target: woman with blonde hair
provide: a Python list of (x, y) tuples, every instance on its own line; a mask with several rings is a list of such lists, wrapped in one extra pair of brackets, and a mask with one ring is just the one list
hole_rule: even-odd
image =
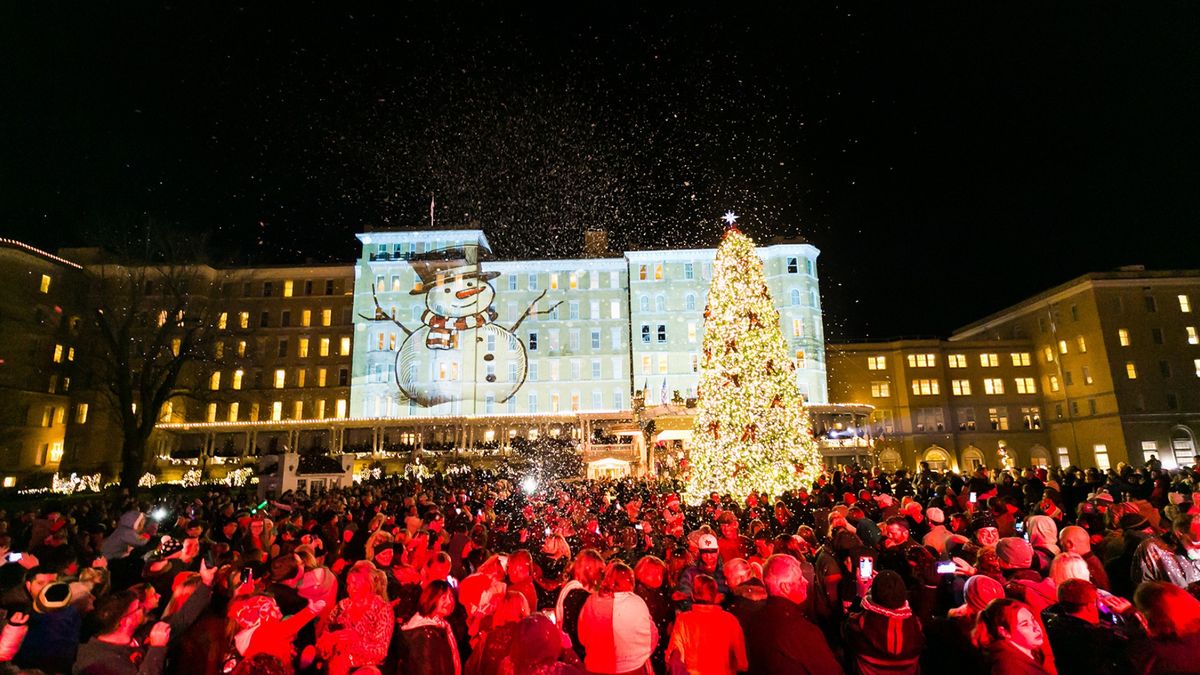
[(592, 549), (584, 549), (576, 556), (572, 568), (572, 579), (565, 584), (560, 592), (555, 610), (556, 622), (571, 639), (576, 652), (582, 661), (585, 656), (585, 651), (579, 641), (578, 629), (579, 615), (586, 601), (599, 587), (605, 571), (605, 562), (598, 552)]
[(507, 591), (497, 606), (492, 616), (492, 630), (480, 635), (464, 671), (464, 675), (497, 675), (500, 671), (502, 661), (511, 651), (521, 620), (530, 615), (531, 610), (526, 597), (522, 593), (515, 591)]
[(386, 656), (395, 624), (394, 616), (386, 596), (386, 576), (369, 561), (357, 561), (346, 575), (347, 598), (340, 601), (329, 617), (327, 628), (318, 640), (318, 649), (328, 662), (330, 675), (344, 675), (356, 669), (380, 665)]
[(658, 641), (659, 634), (646, 604), (634, 591), (635, 582), (633, 570), (623, 562), (613, 562), (606, 568), (598, 591), (587, 598), (578, 618), (579, 643), (585, 650), (584, 663), (589, 673), (615, 675), (646, 672), (653, 651)]

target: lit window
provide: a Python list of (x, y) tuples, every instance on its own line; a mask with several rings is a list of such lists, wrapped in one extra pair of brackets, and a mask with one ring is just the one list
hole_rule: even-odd
[(804, 350), (797, 350), (795, 354), (795, 360), (797, 369), (806, 369), (806, 354)]
[(1200, 378), (1200, 359), (1194, 359), (1194, 366), (1196, 374), (1197, 377)]
[(697, 373), (699, 368), (699, 356), (693, 352), (690, 356), (691, 373)]
[(325, 387), (327, 378), (327, 368), (319, 368), (317, 372), (317, 387)]
[(275, 369), (274, 374), (273, 384), (274, 388), (283, 388), (285, 385), (286, 371), (283, 369)]
[(1059, 347), (1059, 352), (1064, 355), (1068, 353), (1068, 346), (1066, 340), (1060, 340), (1058, 345)]
[(934, 379), (914, 379), (912, 382), (912, 391), (914, 395), (936, 395), (940, 394), (940, 385), (938, 380)]
[(84, 403), (81, 403), (76, 405), (75, 424), (85, 424), (88, 416), (88, 404)]
[(243, 329), (247, 329), (249, 326), (249, 312), (240, 312), (238, 316), (238, 322), (239, 328)]
[(1011, 353), (1011, 357), (1013, 366), (1030, 366), (1031, 364), (1030, 354), (1027, 352), (1022, 352), (1018, 353)]
[(44, 294), (49, 292), (50, 287), (51, 283), (51, 276), (42, 274), (41, 277), (40, 284), (39, 288), (40, 292)]
[(641, 369), (642, 373), (647, 375), (651, 373), (652, 369), (652, 364), (650, 355), (643, 355), (641, 361)]
[(3, 487), (8, 488), (15, 487), (16, 483), (16, 476), (5, 476), (3, 480)]
[(1181, 313), (1191, 313), (1190, 300), (1187, 295), (1180, 294), (1182, 295), (1178, 295), (1178, 300)]
[(350, 354), (351, 348), (351, 337), (345, 336), (340, 339), (340, 355), (345, 356)]
[(298, 344), (298, 354), (297, 354), (299, 358), (304, 358), (308, 357), (309, 342), (309, 338), (304, 337), (299, 339)]
[(73, 347), (69, 347), (67, 351), (67, 360), (73, 362), (75, 358), (75, 350)]
[(231, 385), (233, 390), (240, 390), (242, 387), (242, 382), (244, 375), (244, 370), (238, 369), (234, 371)]
[(229, 422), (238, 422), (239, 402), (232, 402), (229, 406), (227, 420)]
[(322, 326), (331, 326), (332, 322), (332, 310), (327, 308), (321, 311), (322, 321)]
[(1029, 377), (1027, 378), (1015, 378), (1017, 394), (1036, 394), (1036, 386), (1034, 378)]
[(303, 419), (303, 401), (299, 400), (294, 402), (293, 407), (292, 419), (297, 420)]
[(246, 349), (247, 343), (243, 340), (237, 342), (237, 357), (245, 357), (246, 353)]
[(210, 376), (210, 380), (209, 384), (210, 390), (215, 391), (219, 389), (220, 385), (221, 375), (220, 371), (214, 371)]
[(61, 442), (55, 442), (51, 445), (48, 458), (51, 463), (56, 463), (61, 461), (63, 454), (63, 443)]
[(552, 272), (548, 273), (549, 287), (550, 290), (557, 290), (559, 286), (558, 277), (558, 273)]
[(61, 363), (63, 356), (63, 346), (60, 344), (55, 344), (52, 360), (55, 363)]
[(217, 403), (209, 403), (207, 406), (206, 416), (206, 420), (208, 423), (212, 423), (216, 422), (217, 416)]
[(639, 266), (639, 280), (644, 281), (648, 280), (648, 266), (643, 264)]
[(890, 397), (890, 383), (887, 381), (873, 381), (871, 384), (871, 396), (875, 398), (883, 398)]
[(948, 364), (950, 368), (966, 368), (966, 358), (964, 354), (952, 354), (948, 356)]
[(665, 354), (658, 354), (657, 357), (657, 372), (660, 374), (668, 374), (668, 356)]
[(271, 421), (282, 421), (282, 401), (276, 401), (272, 403)]
[(176, 338), (171, 340), (171, 351), (173, 355), (177, 356), (180, 354), (181, 346), (181, 339)]
[(664, 267), (662, 263), (656, 263), (654, 267), (654, 280), (659, 281), (663, 280), (664, 276)]
[(1107, 448), (1105, 444), (1096, 444), (1094, 446), (1095, 466), (1102, 471), (1107, 471), (1110, 467), (1109, 457), (1107, 452)]
[(990, 395), (1000, 395), (1004, 394), (1004, 389), (1003, 380), (1000, 378), (986, 378), (983, 380), (984, 386), (985, 394)]
[(1137, 373), (1136, 366), (1134, 362), (1126, 362), (1125, 366), (1127, 378), (1132, 380), (1137, 378)]
[(1197, 328), (1193, 326), (1189, 326), (1185, 328), (1187, 336), (1187, 343), (1193, 345), (1200, 344), (1200, 336), (1197, 332)]
[(346, 418), (346, 399), (338, 399), (335, 404), (336, 416), (338, 418)]
[(574, 290), (578, 289), (579, 285), (578, 274), (577, 272), (571, 272), (569, 275), (569, 289)]
[(1048, 346), (1044, 348), (1044, 358), (1047, 363), (1054, 362), (1054, 356), (1053, 349)]
[(1008, 430), (1008, 424), (1007, 409), (1001, 408), (989, 408), (989, 420), (992, 430)]
[(936, 367), (936, 354), (911, 354), (907, 356), (909, 368)]
[(293, 280), (285, 280), (283, 284), (283, 297), (287, 298), (293, 296)]
[(1124, 328), (1120, 328), (1118, 331), (1118, 335), (1119, 345), (1123, 347), (1127, 347), (1131, 345), (1130, 339), (1130, 335), (1128, 330)]
[(296, 378), (296, 387), (304, 387), (306, 378), (306, 369), (302, 368), (297, 369)]
[(980, 353), (980, 361), (981, 367), (998, 367), (998, 354), (994, 353)]
[(868, 356), (868, 370), (886, 370), (886, 356), (882, 355)]
[(1077, 341), (1078, 349), (1080, 353), (1087, 353), (1087, 347), (1085, 337), (1081, 335), (1077, 337)]
[(320, 338), (319, 345), (319, 356), (328, 356), (330, 349), (330, 338), (324, 337)]
[(793, 337), (803, 337), (803, 323), (802, 319), (796, 318), (793, 321)]
[(687, 335), (689, 343), (695, 343), (697, 340), (697, 327), (695, 322), (689, 322), (687, 325)]
[(217, 324), (217, 328), (223, 330), (227, 328), (228, 314), (227, 312), (221, 312), (218, 318)]
[(956, 396), (967, 396), (971, 395), (970, 381), (966, 379), (956, 379), (952, 381), (952, 393)]

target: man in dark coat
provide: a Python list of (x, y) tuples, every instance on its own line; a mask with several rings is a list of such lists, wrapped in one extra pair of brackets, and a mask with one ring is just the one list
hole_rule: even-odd
[(807, 596), (807, 586), (800, 563), (790, 555), (778, 554), (768, 559), (764, 567), (764, 578), (769, 596), (761, 610), (748, 617), (746, 633), (747, 650), (751, 675), (804, 675), (835, 675), (843, 672), (821, 631), (804, 617), (801, 608)]
[[(1042, 617), (1060, 675), (1102, 675), (1132, 672), (1132, 666), (1126, 655), (1130, 640), (1126, 630), (1101, 617), (1096, 588), (1091, 582), (1080, 579), (1069, 579), (1057, 588), (1058, 603), (1043, 610)], [(1130, 603), (1113, 595), (1107, 602), (1121, 604), (1114, 609), (1130, 610)]]

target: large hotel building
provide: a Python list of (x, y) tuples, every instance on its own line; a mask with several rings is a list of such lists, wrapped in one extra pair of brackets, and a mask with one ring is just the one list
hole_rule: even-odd
[[(582, 259), (495, 260), (481, 230), (377, 230), (360, 233), (361, 252), (354, 264), (223, 269), (191, 265), (212, 317), (211, 358), (194, 364), (184, 376), (189, 392), (166, 402), (150, 442), (155, 459), (146, 469), (170, 480), (193, 468), (215, 479), (268, 453), (293, 452), (350, 456), (358, 469), (401, 470), (406, 463), (499, 462), (517, 445), (548, 435), (583, 454), (590, 476), (654, 473), (675, 466), (690, 439), (705, 304), (715, 249), (608, 252), (603, 236), (591, 233)], [(1200, 430), (1200, 349), (1193, 303), (1200, 300), (1200, 273), (1127, 270), (1082, 276), (958, 330), (946, 339), (827, 345), (824, 339), (815, 247), (803, 241), (767, 241), (758, 250), (796, 365), (797, 385), (812, 407), (814, 428), (829, 463), (853, 461), (914, 468), (921, 462), (962, 471), (978, 465), (1045, 463), (1109, 466), (1158, 456), (1167, 465), (1194, 462), (1196, 430)], [(95, 249), (66, 249), (55, 255), (0, 238), (0, 272), (8, 289), (0, 306), (0, 457), (4, 487), (33, 484), (56, 472), (115, 474), (120, 435), (107, 401), (90, 383), (90, 359), (80, 326), (92, 311), (86, 291), (110, 264)], [(139, 302), (155, 306), (154, 285), (147, 282)]]

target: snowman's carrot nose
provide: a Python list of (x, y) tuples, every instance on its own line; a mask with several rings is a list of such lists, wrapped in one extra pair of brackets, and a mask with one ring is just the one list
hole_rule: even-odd
[(465, 299), (482, 292), (483, 288), (481, 287), (474, 287), (461, 290), (455, 293), (456, 297), (460, 299)]

